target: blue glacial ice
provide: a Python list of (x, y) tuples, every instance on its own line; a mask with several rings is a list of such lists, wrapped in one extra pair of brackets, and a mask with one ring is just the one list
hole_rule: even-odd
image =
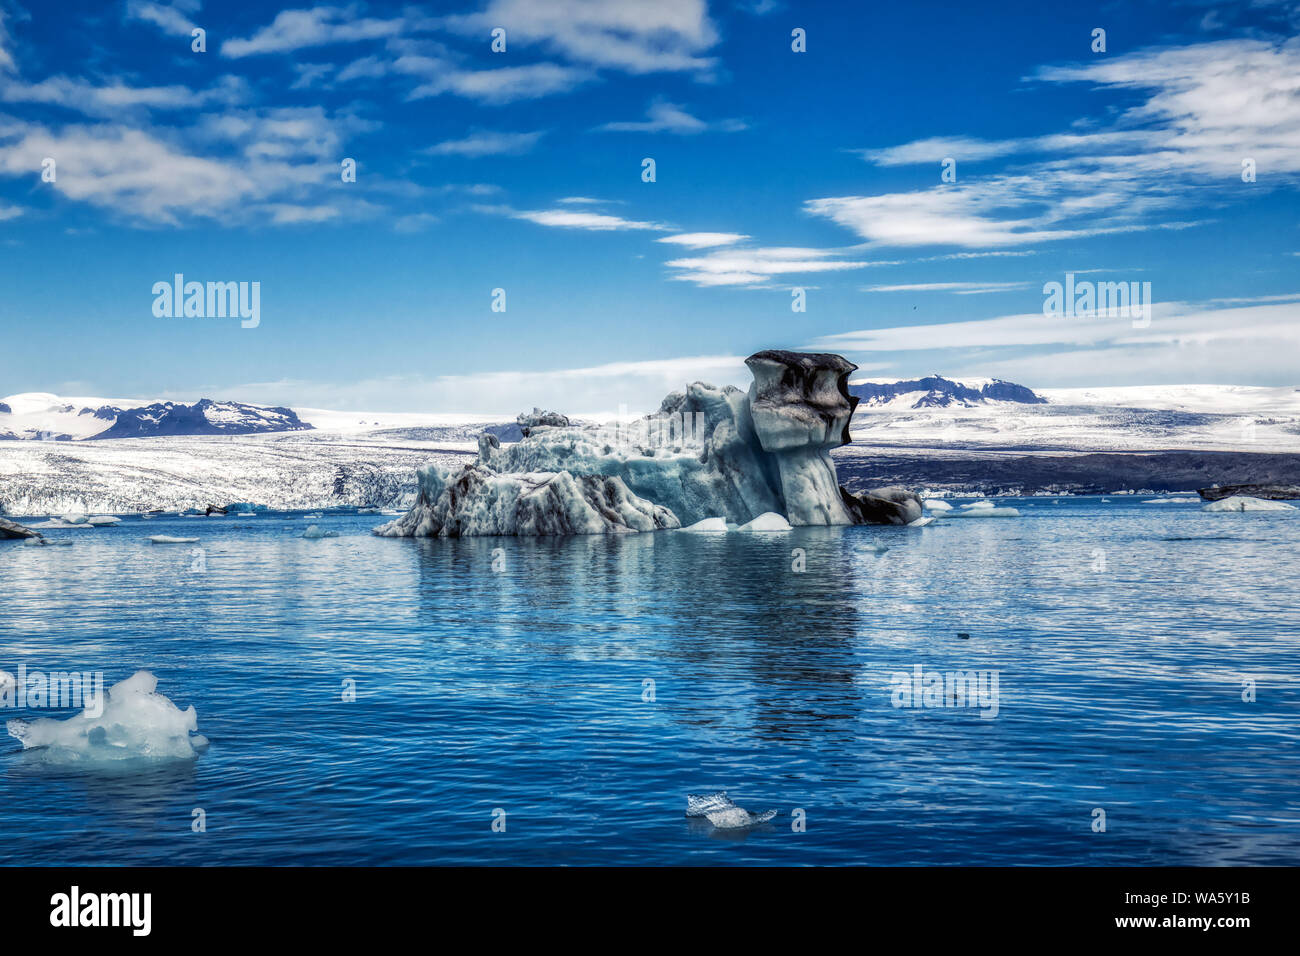
[(434, 465), (418, 470), (419, 495), (410, 512), (374, 530), (384, 536), (542, 535), (641, 532), (690, 526), (690, 530), (715, 529), (716, 523), (694, 527), (713, 518), (755, 531), (780, 519), (781, 527), (867, 523), (909, 524), (922, 516), (920, 496), (898, 487), (855, 496), (839, 486), (830, 450), (850, 441), (848, 426), (858, 399), (848, 395), (847, 378), (856, 366), (838, 355), (767, 350), (746, 359), (755, 380), (748, 391), (696, 382), (666, 396), (658, 411), (638, 421), (579, 426), (554, 413), (535, 412), (520, 419), (525, 435), (519, 442), (503, 444), (494, 433), (480, 436), (478, 461), (450, 471)]

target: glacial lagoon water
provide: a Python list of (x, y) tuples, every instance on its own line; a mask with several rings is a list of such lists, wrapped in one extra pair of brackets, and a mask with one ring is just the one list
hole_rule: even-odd
[[(0, 541), (0, 669), (103, 671), (108, 684), (146, 667), (177, 706), (194, 705), (209, 747), (194, 760), (71, 768), (0, 739), (0, 864), (1294, 864), (1300, 860), (1300, 514), (1203, 514), (1196, 504), (1151, 504), (1120, 497), (1017, 500), (1022, 517), (941, 520), (923, 529), (856, 527), (748, 535), (658, 534), (557, 539), (393, 540), (367, 534), (384, 517), (355, 515), (126, 519), (117, 527), (46, 532), (76, 544), (52, 549)], [(910, 674), (980, 670), (998, 675), (997, 716), (986, 707), (896, 707), (894, 673)], [(722, 790), (750, 811), (778, 810), (773, 822), (734, 833), (684, 818), (687, 794)], [(199, 545), (150, 545), (151, 534), (200, 537)], [(8, 710), (1, 717), (75, 716), (75, 711)], [(312, 522), (340, 537), (301, 539)]]

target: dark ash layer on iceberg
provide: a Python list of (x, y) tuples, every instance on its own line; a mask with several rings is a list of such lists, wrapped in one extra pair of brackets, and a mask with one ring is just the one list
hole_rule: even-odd
[(680, 527), (680, 523), (671, 511), (634, 495), (617, 477), (572, 474), (568, 472), (500, 474), (487, 466), (475, 463), (449, 474), (434, 464), (418, 471), (419, 493), (415, 506), (405, 515), (374, 530), (377, 535), (393, 537), (448, 537), (510, 535), (551, 535), (642, 532)]

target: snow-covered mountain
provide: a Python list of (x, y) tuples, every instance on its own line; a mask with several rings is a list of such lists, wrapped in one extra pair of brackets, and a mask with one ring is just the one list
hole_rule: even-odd
[(891, 396), (883, 389), (860, 404), (852, 422), (853, 448), (959, 449), (1069, 451), (1120, 451), (1203, 450), (1300, 453), (1300, 390), (1292, 387), (1257, 387), (1214, 385), (1147, 386), (1032, 390), (996, 380), (961, 381), (964, 391), (914, 387), (932, 382), (931, 378), (896, 384), (907, 389)]
[(849, 394), (860, 398), (860, 405), (869, 407), (910, 408), (946, 408), (951, 406), (970, 407), (997, 402), (1020, 404), (1044, 404), (1048, 401), (1027, 387), (997, 379), (969, 379), (957, 382), (936, 374), (925, 378), (884, 382), (867, 382), (849, 383)]
[(23, 393), (5, 398), (0, 404), (0, 439), (62, 441), (169, 436), (235, 435), (304, 430), (313, 428), (289, 408), (256, 406), (234, 401), (213, 401), (206, 398), (192, 404), (169, 402), (137, 403), (88, 398), (64, 399), (49, 393)]

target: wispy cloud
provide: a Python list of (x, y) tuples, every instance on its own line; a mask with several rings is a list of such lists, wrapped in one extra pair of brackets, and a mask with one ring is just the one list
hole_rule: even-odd
[(1025, 282), (936, 282), (928, 283), (890, 285), (877, 285), (865, 287), (862, 291), (875, 292), (949, 292), (957, 294), (981, 294), (1029, 288), (1031, 283)]
[(174, 0), (170, 3), (149, 2), (149, 0), (128, 0), (126, 8), (127, 18), (151, 23), (166, 33), (176, 36), (191, 36), (196, 25), (191, 18), (201, 7), (199, 0)]
[(668, 231), (670, 227), (662, 223), (632, 220), (617, 216), (569, 208), (542, 210), (515, 210), (508, 207), (478, 207), (481, 211), (502, 214), (544, 226), (595, 231)]
[[(997, 140), (934, 137), (898, 146), (861, 151), (873, 164), (936, 163), (949, 157), (957, 161), (957, 181), (914, 192), (826, 197), (806, 202), (805, 211), (837, 222), (872, 243), (903, 246), (944, 245), (983, 248), (1056, 241), (1145, 229), (1187, 225), (1167, 219), (1171, 210), (1186, 204), (1188, 189), (1214, 190), (1220, 199), (1247, 196), (1240, 174), (1244, 158), (1266, 172), (1253, 187), (1294, 183), (1300, 175), (1300, 37), (1284, 41), (1240, 39), (1137, 51), (1127, 55), (1101, 57), (1080, 65), (1042, 67), (1029, 79), (1049, 83), (1084, 83), (1133, 93), (1143, 97), (1104, 128), (1085, 120), (1074, 130), (1053, 135)], [(1001, 174), (962, 177), (962, 162), (1015, 156), (1029, 163)]]
[(743, 385), (752, 379), (741, 355), (717, 354), (617, 362), (581, 367), (546, 369), (487, 370), (435, 377), (395, 376), (340, 383), (293, 381), (247, 383), (223, 386), (209, 391), (242, 396), (242, 400), (305, 407), (371, 411), (433, 409), (449, 412), (469, 412), (511, 421), (519, 410), (539, 404), (584, 417), (611, 418), (624, 406), (635, 413), (656, 409), (666, 394), (698, 380), (717, 385)]
[(444, 18), (451, 28), (470, 34), (486, 36), (494, 27), (505, 27), (509, 45), (536, 46), (576, 63), (635, 74), (709, 70), (715, 61), (702, 55), (718, 41), (718, 33), (709, 16), (705, 0), (621, 0), (617, 2), (585, 2), (578, 0), (544, 3), (533, 0), (490, 0), (482, 13)]
[(706, 248), (731, 245), (747, 240), (751, 237), (743, 234), (715, 232), (684, 233), (660, 238), (654, 241), (683, 246), (690, 248)]
[(1154, 303), (1149, 326), (1134, 329), (1131, 320), (1106, 317), (1048, 317), (1040, 311), (979, 320), (870, 329), (819, 337), (807, 347), (853, 353), (889, 353), (950, 352), (947, 362), (958, 360), (970, 366), (978, 364), (983, 373), (1027, 375), (1035, 380), (1092, 384), (1123, 380), (1229, 382), (1271, 378), (1277, 381), (1295, 381), (1294, 356), (1300, 344), (1300, 295), (1280, 297), (1287, 301), (1259, 301), (1235, 306), (1182, 302)]
[(408, 21), (402, 17), (387, 19), (356, 16), (356, 8), (319, 6), (310, 9), (284, 10), (278, 13), (272, 22), (246, 38), (231, 38), (222, 43), (220, 50), (222, 57), (235, 58), (275, 53), (284, 53), (306, 48), (387, 38), (400, 35), (407, 29)]
[(872, 262), (842, 259), (843, 251), (800, 247), (743, 247), (722, 249), (704, 255), (670, 260), (665, 264), (678, 272), (672, 278), (702, 286), (731, 286), (750, 287), (763, 285), (776, 277), (850, 270), (871, 266)]
[(430, 155), (476, 157), (491, 155), (520, 154), (530, 151), (544, 134), (544, 131), (524, 132), (507, 132), (477, 131), (461, 139), (444, 141), (426, 149)]
[(647, 119), (642, 121), (610, 122), (596, 128), (601, 131), (624, 132), (666, 132), (681, 135), (689, 135), (712, 131), (736, 132), (747, 128), (743, 121), (732, 119), (705, 121), (690, 114), (682, 107), (664, 100), (656, 100), (647, 108)]

